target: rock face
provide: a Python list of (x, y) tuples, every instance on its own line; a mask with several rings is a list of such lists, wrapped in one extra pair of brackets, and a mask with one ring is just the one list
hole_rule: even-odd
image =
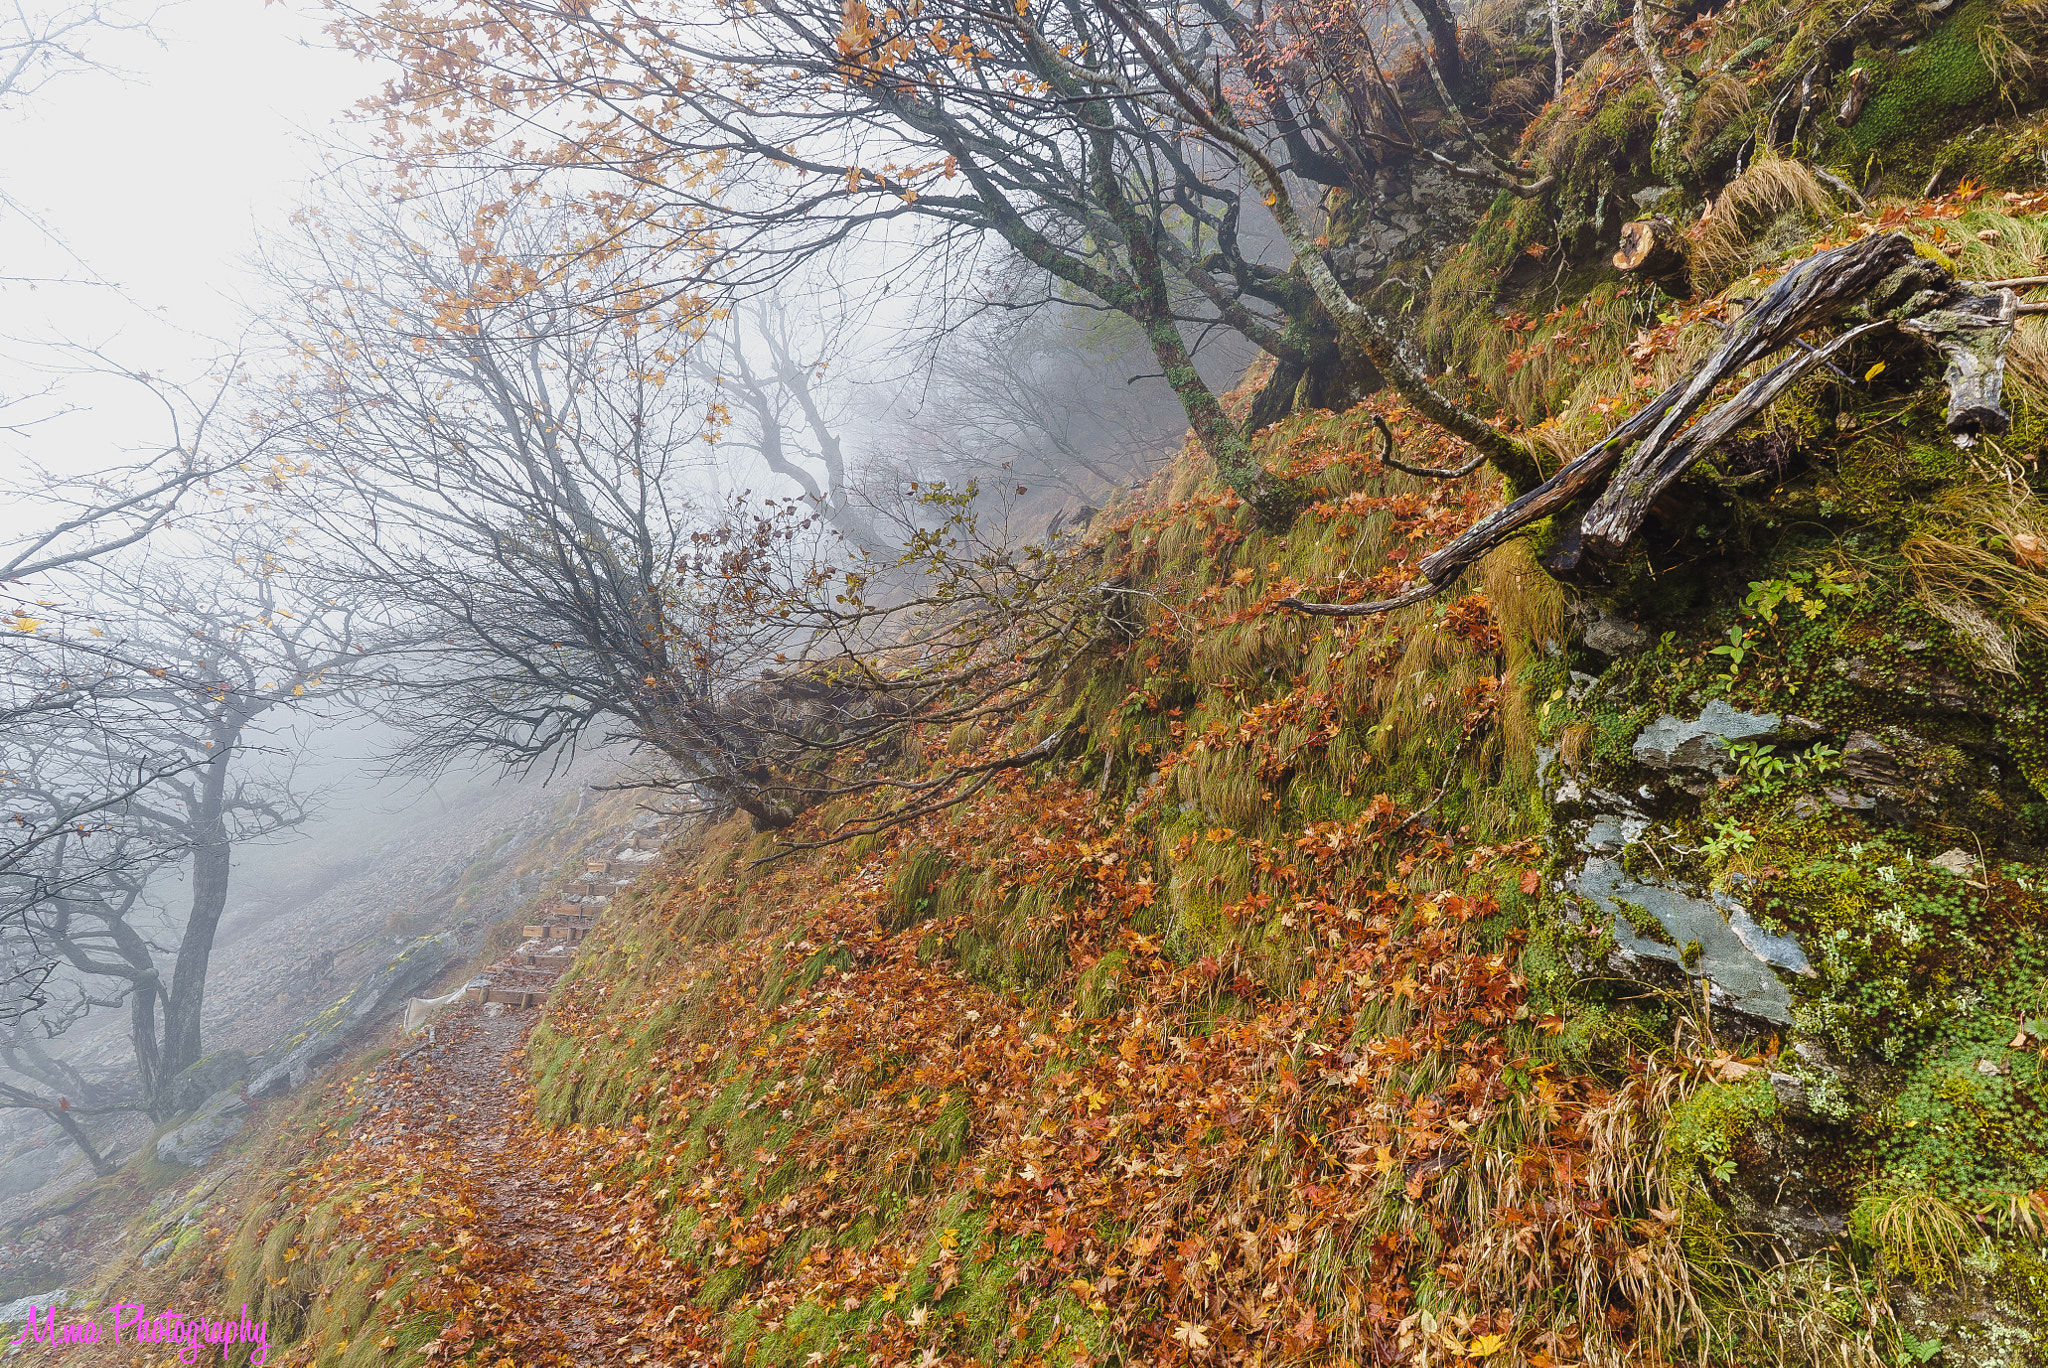
[(1636, 762), (1658, 769), (1685, 768), (1724, 772), (1731, 768), (1726, 742), (1757, 740), (1779, 734), (1785, 720), (1777, 714), (1755, 714), (1738, 710), (1718, 698), (1707, 703), (1696, 720), (1688, 722), (1666, 714), (1641, 731), (1632, 747)]
[(156, 1145), (156, 1156), (164, 1162), (195, 1168), (203, 1167), (218, 1149), (242, 1127), (249, 1105), (232, 1089), (226, 1089), (205, 1100), (192, 1120), (160, 1137)]
[(450, 932), (419, 938), (367, 980), (256, 1060), (248, 1092), (251, 1099), (281, 1095), (299, 1086), (344, 1049), (358, 1028), (414, 995), (444, 969), (456, 955), (456, 940)]
[(180, 1115), (198, 1110), (213, 1096), (251, 1076), (250, 1063), (246, 1053), (237, 1049), (225, 1049), (207, 1055), (176, 1076), (165, 1088), (164, 1099), (171, 1115)]
[(1702, 897), (1680, 886), (1638, 880), (1626, 873), (1618, 861), (1602, 857), (1589, 860), (1574, 881), (1577, 891), (1613, 919), (1612, 930), (1618, 953), (1625, 961), (1662, 961), (1688, 975), (1709, 981), (1716, 1005), (1781, 1026), (1791, 1025), (1791, 995), (1779, 972), (1811, 976), (1815, 973), (1797, 942), (1769, 933), (1756, 923), (1736, 900), (1723, 894)]
[(1649, 633), (1633, 622), (1597, 605), (1582, 605), (1581, 616), (1583, 621), (1582, 640), (1589, 649), (1611, 658), (1617, 658), (1641, 649), (1651, 641)]

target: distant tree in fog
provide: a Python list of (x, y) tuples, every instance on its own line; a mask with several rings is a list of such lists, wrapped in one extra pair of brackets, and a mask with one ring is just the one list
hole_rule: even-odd
[(1043, 307), (1027, 311), (988, 314), (958, 329), (933, 349), (934, 365), (920, 415), (907, 422), (920, 437), (921, 459), (938, 460), (958, 478), (1054, 487), (1084, 499), (1098, 499), (1113, 487), (1150, 476), (1186, 427), (1185, 416), (1171, 389), (1149, 368), (1153, 358), (1135, 329), (1119, 315), (1091, 315)]
[[(164, 663), (136, 667), (101, 689), (95, 709), (49, 712), (2, 740), (11, 800), (55, 813), (105, 794), (90, 821), (74, 821), (22, 853), (0, 881), (9, 912), (1, 935), (8, 965), (31, 974), (38, 959), (57, 962), (64, 973), (30, 992), (24, 978), (9, 1007), (36, 1009), (28, 1026), (52, 1036), (91, 1007), (127, 1009), (137, 1078), (120, 1102), (161, 1115), (165, 1085), (203, 1054), (202, 1023), (208, 968), (229, 892), (235, 847), (295, 826), (305, 815), (304, 799), (292, 789), (290, 758), (265, 730), (279, 715), (332, 704), (371, 655), (351, 606), (305, 592), (270, 550), (289, 535), (277, 528), (218, 534), (211, 544), (117, 559), (72, 583), (72, 592), (90, 602), (99, 633), (133, 658)], [(185, 892), (164, 898), (164, 879), (182, 871)], [(0, 1056), (21, 1069), (24, 1056)]]
[(812, 311), (799, 322), (786, 302), (773, 296), (738, 307), (690, 353), (693, 373), (725, 395), (729, 428), (718, 445), (752, 452), (772, 472), (795, 483), (810, 506), (856, 550), (878, 554), (894, 550), (902, 540), (877, 526), (874, 510), (857, 497), (859, 478), (851, 472), (842, 439), (845, 393), (827, 394), (828, 371), (849, 349), (848, 311), (841, 300), (837, 309)]

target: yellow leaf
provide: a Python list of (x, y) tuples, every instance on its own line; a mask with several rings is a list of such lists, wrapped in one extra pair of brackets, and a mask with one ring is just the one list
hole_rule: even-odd
[(1500, 1351), (1506, 1345), (1506, 1336), (1499, 1334), (1493, 1334), (1475, 1338), (1469, 1345), (1469, 1357), (1482, 1358), (1490, 1356)]
[(1880, 360), (1867, 370), (1864, 378), (1867, 382), (1874, 379), (1886, 369), (1886, 363)]
[(16, 631), (24, 633), (33, 633), (42, 624), (44, 620), (32, 618), (22, 611), (17, 610), (12, 626)]

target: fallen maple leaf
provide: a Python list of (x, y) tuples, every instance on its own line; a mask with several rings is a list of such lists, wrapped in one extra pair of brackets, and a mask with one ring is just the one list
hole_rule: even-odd
[(1206, 1349), (1209, 1345), (1205, 1326), (1191, 1322), (1181, 1321), (1173, 1332), (1173, 1338), (1183, 1343), (1191, 1352)]

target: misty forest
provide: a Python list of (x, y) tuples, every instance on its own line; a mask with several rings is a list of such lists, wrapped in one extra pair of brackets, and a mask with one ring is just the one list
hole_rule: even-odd
[(226, 320), (108, 327), (126, 268), (35, 215), (101, 174), (91, 155), (35, 160), (53, 112), (155, 79), (114, 54), (164, 49), (209, 1), (23, 0), (0, 18), (0, 226), (38, 233), (62, 269), (0, 262), (0, 1358), (98, 1365), (1212, 1366), (2044, 1368), (2048, 1350), (2048, 0), (307, 0), (298, 45), (358, 81), (304, 136), (318, 170), (263, 192)]

